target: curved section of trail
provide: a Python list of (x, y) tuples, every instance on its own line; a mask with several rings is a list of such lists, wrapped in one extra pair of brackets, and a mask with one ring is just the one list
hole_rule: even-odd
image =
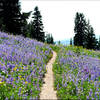
[(47, 73), (45, 75), (43, 87), (41, 88), (40, 99), (43, 99), (41, 100), (46, 99), (57, 99), (56, 92), (55, 90), (54, 92), (54, 83), (53, 85), (54, 81), (53, 72), (52, 70), (53, 64), (55, 60), (57, 55), (56, 52), (53, 51), (53, 56), (49, 62), (48, 63), (46, 67), (47, 69)]

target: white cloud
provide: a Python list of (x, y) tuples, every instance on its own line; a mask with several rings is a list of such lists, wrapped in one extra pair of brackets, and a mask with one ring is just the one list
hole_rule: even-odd
[(99, 14), (100, 6), (100, 1), (51, 1), (53, 0), (49, 1), (40, 1), (24, 0), (19, 0), (21, 1), (22, 11), (26, 12), (31, 11), (33, 11), (36, 5), (37, 6), (38, 6), (42, 16), (44, 27), (44, 31), (46, 31), (50, 33), (52, 33), (53, 36), (55, 41), (58, 40), (68, 39), (74, 36), (74, 20), (76, 12), (82, 12), (85, 16), (85, 18), (90, 20), (90, 23), (93, 27), (95, 31), (96, 36), (97, 35), (100, 35), (100, 12)]

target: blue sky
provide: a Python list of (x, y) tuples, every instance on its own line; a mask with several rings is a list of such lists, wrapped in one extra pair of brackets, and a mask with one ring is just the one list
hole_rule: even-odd
[(61, 0), (63, 1), (59, 0), (58, 1), (56, 0), (47, 0), (49, 1), (43, 0), (20, 0), (21, 4), (22, 13), (23, 12), (34, 11), (35, 6), (38, 6), (42, 16), (42, 20), (44, 25), (44, 31), (47, 33), (51, 33), (53, 36), (55, 41), (63, 40), (67, 40), (73, 37), (74, 35), (74, 20), (76, 12), (82, 12), (85, 16), (85, 18), (90, 20), (90, 24), (93, 26), (95, 33), (97, 37), (100, 35), (100, 1), (78, 1), (74, 0), (76, 1), (73, 0), (69, 1)]

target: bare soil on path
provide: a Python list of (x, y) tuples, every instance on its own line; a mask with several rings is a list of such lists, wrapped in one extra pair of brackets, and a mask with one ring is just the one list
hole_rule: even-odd
[(56, 52), (53, 51), (53, 56), (49, 62), (48, 63), (46, 67), (47, 69), (47, 73), (45, 75), (43, 87), (41, 88), (40, 99), (43, 99), (41, 100), (46, 99), (50, 99), (48, 100), (52, 99), (56, 99), (57, 100), (56, 91), (54, 91), (54, 83), (53, 85), (54, 81), (53, 72), (52, 70), (53, 64), (55, 60), (57, 55)]

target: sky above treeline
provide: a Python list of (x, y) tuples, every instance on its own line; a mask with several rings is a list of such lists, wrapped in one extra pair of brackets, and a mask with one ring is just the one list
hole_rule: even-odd
[[(97, 1), (93, 0), (95, 1), (89, 0), (90, 1), (82, 0), (83, 1), (75, 0), (70, 0), (72, 1), (68, 0), (20, 0), (21, 4), (21, 11), (24, 12), (34, 11), (35, 6), (38, 6), (42, 16), (42, 20), (44, 25), (44, 31), (47, 33), (49, 33), (53, 35), (54, 39), (54, 41), (65, 40), (69, 40), (67, 39), (73, 38), (74, 34), (75, 36), (74, 29), (74, 21), (76, 12), (79, 12), (84, 14), (86, 19), (87, 19), (87, 22), (89, 18), (90, 22), (90, 23), (94, 29), (96, 36), (97, 38), (100, 34), (100, 1), (96, 0)], [(30, 18), (29, 22), (31, 20)]]

